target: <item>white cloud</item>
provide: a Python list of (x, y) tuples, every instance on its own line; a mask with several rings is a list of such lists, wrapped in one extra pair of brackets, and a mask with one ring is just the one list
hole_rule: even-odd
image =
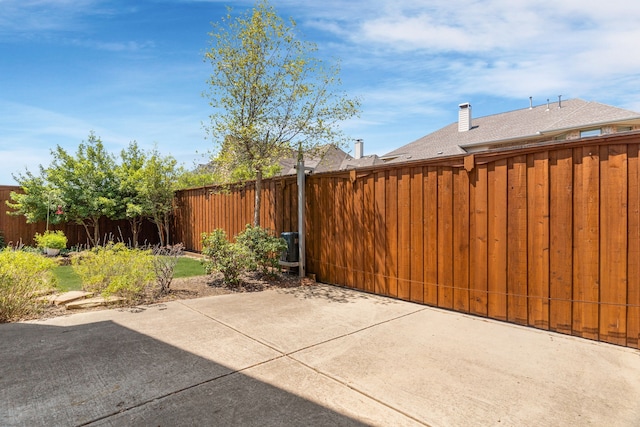
[(115, 52), (137, 52), (142, 50), (155, 48), (156, 44), (152, 41), (145, 41), (141, 42), (133, 41), (126, 41), (110, 42), (93, 40), (79, 39), (74, 39), (69, 42), (74, 45), (99, 50)]
[[(623, 84), (622, 75), (635, 74), (640, 67), (640, 56), (635, 54), (640, 32), (637, 28), (637, 17), (640, 13), (640, 2), (616, 0), (610, 2), (573, 0), (552, 3), (543, 1), (519, 2), (496, 0), (472, 2), (457, 0), (410, 1), (402, 0), (394, 2), (372, 2), (358, 14), (351, 6), (337, 18), (318, 11), (318, 19), (309, 22), (316, 29), (330, 32), (345, 39), (342, 52), (352, 52), (345, 65), (358, 63), (354, 53), (372, 68), (388, 71), (386, 81), (378, 81), (387, 87), (387, 92), (394, 93), (393, 85), (399, 80), (418, 81), (422, 77), (425, 84), (431, 76), (447, 89), (451, 97), (461, 95), (485, 94), (510, 98), (536, 95), (541, 96), (564, 93), (579, 96), (595, 92), (601, 87), (614, 88)], [(408, 99), (407, 108), (416, 100), (415, 96)], [(329, 1), (325, 9), (330, 9), (333, 3)], [(422, 97), (426, 101), (434, 99)]]
[(18, 36), (32, 37), (35, 33), (57, 31), (72, 31), (84, 25), (83, 17), (87, 15), (103, 14), (109, 12), (100, 6), (100, 0), (3, 0), (1, 4), (0, 23), (0, 36), (14, 38)]

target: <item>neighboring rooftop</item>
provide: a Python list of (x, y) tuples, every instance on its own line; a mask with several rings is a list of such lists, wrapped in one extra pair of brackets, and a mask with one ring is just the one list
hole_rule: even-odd
[[(362, 141), (356, 142), (355, 157), (350, 155), (341, 149), (331, 144), (324, 145), (310, 153), (305, 154), (305, 167), (311, 168), (314, 173), (345, 170), (374, 165), (384, 163), (377, 155), (370, 155), (366, 156), (362, 155), (363, 148)], [(280, 176), (296, 174), (297, 153), (292, 151), (292, 156), (287, 158), (280, 159), (279, 163), (281, 167)]]
[(388, 162), (395, 162), (460, 154), (508, 146), (532, 144), (545, 141), (575, 139), (586, 136), (585, 131), (593, 131), (592, 135), (634, 130), (640, 130), (640, 113), (595, 102), (591, 102), (580, 99), (560, 100), (556, 102), (548, 103), (523, 109), (476, 118), (471, 118), (471, 104), (460, 104), (459, 121), (449, 125), (386, 154), (380, 158)]

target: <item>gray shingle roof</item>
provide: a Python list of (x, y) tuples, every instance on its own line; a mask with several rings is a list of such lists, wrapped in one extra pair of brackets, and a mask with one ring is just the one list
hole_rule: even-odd
[(519, 140), (524, 143), (536, 140), (551, 140), (555, 136), (572, 129), (583, 129), (616, 123), (640, 123), (640, 113), (603, 104), (579, 99), (563, 100), (560, 109), (558, 102), (550, 103), (548, 109), (546, 103), (539, 106), (472, 119), (472, 128), (465, 132), (459, 132), (457, 122), (449, 125), (404, 146), (385, 154), (382, 158), (390, 158), (394, 161), (421, 159), (464, 153), (475, 146), (514, 142)]

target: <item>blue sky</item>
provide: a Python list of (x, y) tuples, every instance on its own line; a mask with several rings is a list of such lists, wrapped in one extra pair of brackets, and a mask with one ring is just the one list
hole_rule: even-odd
[[(640, 2), (633, 0), (563, 0), (559, 1), (467, 0), (334, 0), (312, 1), (271, 0), (282, 17), (294, 17), (302, 37), (319, 45), (318, 56), (328, 61), (341, 60), (343, 90), (362, 99), (362, 115), (341, 125), (347, 135), (365, 140), (365, 154), (383, 154), (457, 120), (457, 105), (470, 101), (474, 117), (527, 107), (531, 95), (535, 104), (576, 97), (640, 111), (640, 57), (638, 53)], [(0, 184), (15, 184), (11, 175), (50, 164), (50, 150), (58, 145), (73, 152), (92, 130), (101, 137), (107, 148), (116, 154), (134, 139), (147, 150), (156, 146), (164, 154), (171, 154), (187, 167), (203, 161), (201, 155), (214, 148), (203, 127), (211, 111), (203, 94), (210, 67), (202, 58), (209, 39), (210, 23), (219, 21), (229, 5), (239, 12), (251, 7), (254, 1), (136, 0), (0, 0)]]

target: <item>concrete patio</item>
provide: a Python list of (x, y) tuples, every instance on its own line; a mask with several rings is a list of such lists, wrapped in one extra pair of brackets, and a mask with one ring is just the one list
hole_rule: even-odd
[(185, 300), (134, 309), (117, 309), (80, 313), (47, 320), (0, 325), (0, 425), (306, 425), (557, 426), (581, 425), (640, 426), (640, 351), (537, 330), (325, 285), (312, 286)]

